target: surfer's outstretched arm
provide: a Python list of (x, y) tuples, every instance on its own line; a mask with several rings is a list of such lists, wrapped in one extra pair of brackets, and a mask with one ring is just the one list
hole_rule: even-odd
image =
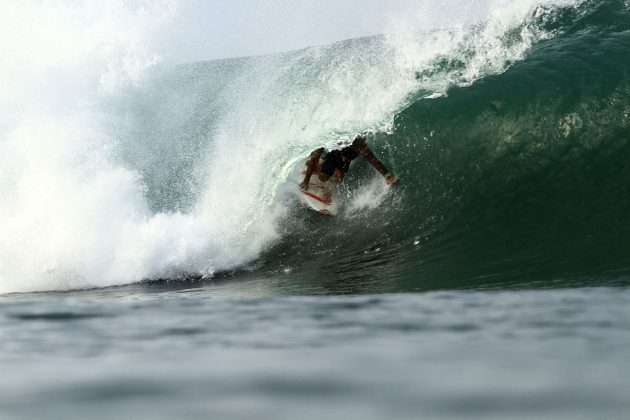
[(323, 154), (324, 148), (318, 148), (311, 153), (307, 164), (307, 170), (303, 182), (299, 186), (300, 190), (305, 191), (308, 189), (308, 185), (311, 177), (317, 165), (322, 154)]
[(391, 185), (397, 182), (397, 178), (390, 174), (389, 172), (379, 159), (374, 155), (365, 142), (365, 138), (360, 136), (353, 142), (352, 147), (360, 153), (377, 171), (383, 175), (387, 183)]

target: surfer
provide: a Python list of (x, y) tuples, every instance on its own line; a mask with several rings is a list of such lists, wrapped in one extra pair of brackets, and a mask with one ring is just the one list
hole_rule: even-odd
[(327, 153), (324, 147), (314, 150), (310, 155), (308, 160), (306, 173), (303, 181), (299, 186), (300, 190), (307, 191), (312, 173), (317, 172), (319, 178), (322, 182), (326, 182), (335, 172), (339, 182), (348, 171), (351, 162), (360, 155), (364, 157), (376, 170), (384, 176), (386, 183), (390, 185), (397, 182), (397, 178), (390, 174), (389, 172), (376, 156), (371, 152), (366, 143), (366, 139), (365, 135), (360, 134), (354, 140), (351, 145), (338, 149), (332, 150)]

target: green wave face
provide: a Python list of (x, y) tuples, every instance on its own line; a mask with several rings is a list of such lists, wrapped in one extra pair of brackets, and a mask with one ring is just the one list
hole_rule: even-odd
[[(473, 287), (598, 285), (613, 282), (626, 282), (630, 267), (630, 14), (626, 2), (590, 2), (574, 7), (537, 10), (529, 25), (539, 25), (556, 35), (535, 44), (524, 59), (511, 65), (504, 73), (486, 76), (467, 86), (452, 86), (443, 97), (417, 99), (395, 116), (392, 132), (374, 135), (375, 152), (389, 162), (401, 180), (377, 209), (349, 213), (330, 231), (307, 223), (297, 235), (293, 229), (286, 240), (292, 243), (314, 231), (324, 263), (318, 273), (370, 290), (392, 291), (460, 287)], [(433, 70), (416, 76), (432, 78), (467, 70), (460, 63), (437, 60)], [(349, 186), (350, 201), (371, 171), (363, 164)], [(313, 240), (306, 246), (283, 245), (281, 250), (306, 256)], [(272, 251), (271, 261), (280, 255)]]

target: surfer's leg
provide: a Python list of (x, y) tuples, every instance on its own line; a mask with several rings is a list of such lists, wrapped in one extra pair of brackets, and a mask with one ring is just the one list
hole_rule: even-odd
[(332, 176), (334, 172), (336, 167), (334, 157), (332, 152), (326, 156), (321, 166), (318, 174), (320, 181), (324, 182), (328, 180)]
[(325, 182), (330, 178), (330, 175), (322, 172), (319, 172), (318, 176), (320, 181)]

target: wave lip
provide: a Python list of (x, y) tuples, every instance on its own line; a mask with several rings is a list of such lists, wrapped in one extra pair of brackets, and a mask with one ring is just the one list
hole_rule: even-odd
[[(305, 249), (313, 250), (313, 236), (326, 245), (314, 251), (314, 261), (324, 262), (333, 255), (352, 266), (364, 256), (388, 251), (370, 262), (396, 291), (398, 280), (414, 287), (445, 276), (440, 269), (447, 260), (460, 284), (476, 284), (490, 278), (577, 275), (626, 270), (621, 240), (625, 231), (623, 185), (628, 119), (627, 51), (628, 4), (621, 2), (531, 2), (510, 6), (500, 2), (485, 23), (423, 33), (392, 33), (276, 55), (161, 67), (150, 50), (114, 41), (116, 53), (103, 57), (100, 42), (85, 45), (89, 76), (81, 66), (63, 68), (64, 79), (81, 76), (71, 101), (55, 101), (48, 107), (18, 107), (9, 121), (1, 123), (0, 216), (4, 237), (0, 245), (0, 290), (4, 292), (100, 287), (187, 274), (210, 275), (246, 267), (272, 271), (289, 265), (299, 272)], [(284, 194), (287, 169), (317, 146), (347, 140), (361, 131), (369, 131), (371, 147), (403, 181), (398, 188), (382, 192), (366, 166), (358, 163), (346, 183), (346, 215), (324, 227), (298, 212), (289, 194)], [(156, 27), (140, 25), (147, 45)], [(118, 83), (107, 83), (107, 75), (118, 75)], [(15, 96), (6, 96), (0, 103), (15, 103)]]

